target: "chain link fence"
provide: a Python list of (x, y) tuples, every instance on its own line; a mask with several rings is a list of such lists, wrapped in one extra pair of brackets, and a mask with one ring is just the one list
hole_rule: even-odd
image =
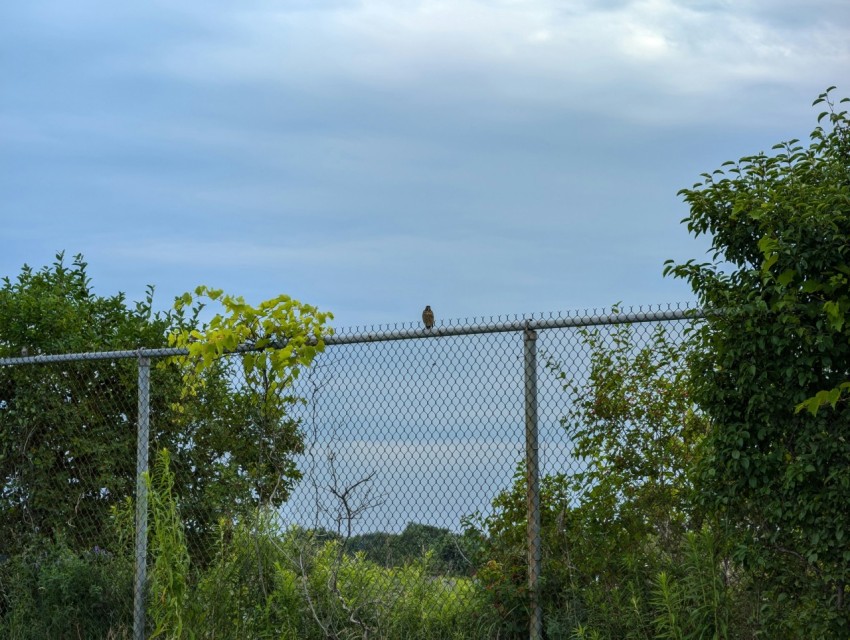
[[(579, 613), (563, 598), (556, 560), (566, 552), (554, 535), (568, 536), (560, 517), (584, 498), (578, 483), (589, 463), (574, 441), (577, 404), (598, 376), (601, 349), (660, 359), (659, 341), (680, 346), (698, 313), (693, 309), (668, 307), (606, 313), (500, 318), (486, 322), (439, 324), (430, 330), (412, 326), (336, 332), (314, 364), (283, 391), (264, 386), (263, 372), (247, 371), (239, 353), (225, 356), (201, 378), (188, 385), (174, 359), (182, 352), (167, 349), (57, 356), (38, 355), (0, 360), (0, 581), (0, 638), (114, 638), (175, 637), (232, 638), (558, 638), (559, 620)], [(659, 378), (674, 376), (674, 363), (655, 362)], [(659, 462), (655, 475), (668, 473)]]

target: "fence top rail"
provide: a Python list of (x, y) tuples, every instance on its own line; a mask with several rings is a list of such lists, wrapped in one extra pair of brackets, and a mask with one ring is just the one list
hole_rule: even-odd
[(685, 306), (665, 309), (645, 310), (584, 315), (564, 315), (552, 314), (548, 317), (517, 317), (504, 320), (500, 319), (470, 323), (449, 324), (426, 329), (422, 327), (405, 327), (348, 333), (341, 332), (326, 338), (326, 344), (349, 344), (468, 335), (579, 327), (693, 319), (702, 317), (702, 310)]
[[(379, 328), (373, 331), (342, 331), (326, 336), (323, 341), (329, 346), (470, 335), (579, 327), (700, 319), (704, 314), (701, 309), (687, 306), (671, 306), (665, 309), (656, 309), (583, 315), (552, 314), (547, 317), (516, 317), (504, 320), (499, 319), (469, 323), (452, 323), (429, 328), (405, 326), (397, 328)], [(120, 350), (82, 353), (52, 354), (0, 358), (0, 366), (31, 364), (42, 364), (63, 362), (171, 357), (189, 355), (186, 348), (140, 348), (133, 350)], [(243, 353), (257, 350), (252, 345), (243, 345), (229, 353)]]

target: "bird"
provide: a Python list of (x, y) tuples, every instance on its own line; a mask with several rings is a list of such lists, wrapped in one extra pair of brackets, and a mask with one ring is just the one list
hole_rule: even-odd
[(426, 306), (422, 313), (422, 319), (426, 329), (432, 329), (435, 321), (434, 314), (429, 304)]
[(25, 346), (21, 348), (21, 356), (24, 357), (28, 357), (29, 353), (27, 347), (26, 348)]

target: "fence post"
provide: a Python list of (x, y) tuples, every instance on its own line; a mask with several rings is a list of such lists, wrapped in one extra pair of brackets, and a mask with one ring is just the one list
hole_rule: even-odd
[(149, 425), (150, 411), (150, 358), (140, 355), (138, 361), (138, 413), (137, 436), (136, 501), (135, 532), (135, 547), (134, 552), (135, 562), (134, 597), (134, 640), (145, 640), (145, 597), (146, 587), (147, 527), (148, 505), (147, 487), (144, 476), (148, 469)]
[(527, 327), (524, 332), (525, 398), (526, 468), (527, 502), (528, 584), (530, 599), (529, 634), (530, 640), (540, 640), (542, 636), (542, 611), (539, 599), (539, 585), (541, 569), (541, 531), (539, 493), (539, 460), (537, 386), (537, 352), (536, 348), (537, 332)]

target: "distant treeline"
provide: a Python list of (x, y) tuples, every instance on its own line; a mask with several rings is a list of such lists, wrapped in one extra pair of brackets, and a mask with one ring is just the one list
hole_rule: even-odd
[(385, 567), (397, 567), (409, 564), (429, 553), (431, 557), (429, 567), (434, 574), (447, 575), (468, 575), (472, 568), (466, 551), (470, 542), (468, 537), (460, 534), (454, 533), (447, 529), (419, 523), (409, 523), (400, 534), (376, 532), (354, 536), (346, 542), (346, 551), (350, 553), (363, 552), (367, 559)]

